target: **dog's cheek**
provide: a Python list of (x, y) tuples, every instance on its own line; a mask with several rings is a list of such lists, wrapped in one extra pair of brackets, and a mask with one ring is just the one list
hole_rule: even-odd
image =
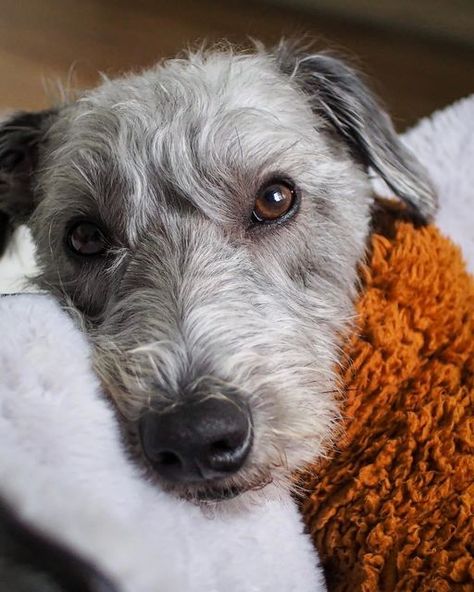
[(100, 318), (110, 293), (110, 282), (105, 273), (103, 267), (97, 264), (92, 265), (86, 262), (75, 262), (66, 255), (60, 246), (55, 252), (40, 250), (38, 256), (38, 260), (40, 272), (35, 281), (37, 286), (52, 293), (67, 306), (71, 306), (82, 314), (86, 319), (91, 320)]

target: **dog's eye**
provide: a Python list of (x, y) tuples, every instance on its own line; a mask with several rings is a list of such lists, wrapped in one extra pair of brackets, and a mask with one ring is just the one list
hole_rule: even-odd
[(75, 253), (82, 256), (100, 255), (106, 250), (106, 240), (104, 235), (98, 226), (92, 222), (82, 221), (73, 225), (70, 229), (67, 236), (67, 243), (70, 249)]
[(295, 211), (296, 199), (297, 195), (294, 186), (288, 182), (284, 181), (276, 181), (261, 188), (258, 193), (256, 199), (253, 212), (253, 219), (258, 222), (268, 223), (277, 221), (287, 217)]

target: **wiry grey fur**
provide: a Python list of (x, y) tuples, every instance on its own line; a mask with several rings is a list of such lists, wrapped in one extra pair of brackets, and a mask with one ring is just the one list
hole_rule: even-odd
[[(0, 144), (0, 209), (9, 225), (27, 220), (36, 242), (41, 273), (36, 281), (79, 313), (95, 347), (95, 365), (104, 385), (124, 417), (133, 442), (137, 417), (149, 406), (166, 408), (191, 397), (220, 396), (232, 387), (248, 401), (253, 417), (254, 445), (245, 467), (221, 486), (242, 490), (272, 479), (285, 482), (290, 471), (324, 453), (339, 419), (335, 374), (340, 345), (352, 318), (358, 263), (364, 256), (372, 199), (367, 170), (372, 166), (399, 196), (426, 217), (433, 215), (436, 203), (429, 183), (414, 157), (401, 146), (388, 119), (355, 73), (339, 60), (325, 54), (307, 55), (283, 44), (271, 52), (259, 48), (253, 53), (237, 53), (228, 48), (194, 52), (183, 58), (166, 61), (145, 72), (110, 81), (56, 111), (34, 115), (34, 125), (15, 124), (15, 118), (2, 129)], [(277, 174), (294, 180), (302, 196), (297, 215), (281, 224), (257, 225), (251, 218), (257, 188)], [(69, 222), (79, 216), (99, 221), (107, 232), (111, 243), (106, 257), (80, 261), (67, 252), (64, 238)], [(28, 156), (17, 163), (10, 153), (16, 150)], [(18, 142), (18, 126), (29, 141)], [(21, 217), (14, 214), (17, 203), (22, 203)], [(29, 217), (24, 214), (25, 198), (29, 205)]]

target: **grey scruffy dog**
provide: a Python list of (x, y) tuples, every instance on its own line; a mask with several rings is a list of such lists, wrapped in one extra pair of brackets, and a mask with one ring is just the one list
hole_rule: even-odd
[(107, 393), (119, 409), (131, 449), (157, 479), (179, 495), (202, 499), (226, 498), (273, 480), (287, 485), (290, 471), (326, 452), (339, 417), (335, 373), (341, 343), (353, 317), (358, 263), (363, 257), (369, 228), (372, 194), (367, 170), (375, 170), (399, 198), (425, 218), (431, 217), (437, 204), (425, 172), (399, 141), (388, 118), (355, 72), (341, 61), (325, 53), (309, 54), (282, 43), (277, 49), (239, 53), (227, 47), (196, 52), (160, 64), (144, 72), (109, 81), (65, 105), (45, 112), (16, 114), (0, 129), (0, 232), (4, 245), (13, 227), (27, 223), (36, 242), (39, 270), (35, 282), (79, 314), (94, 347), (94, 364)]

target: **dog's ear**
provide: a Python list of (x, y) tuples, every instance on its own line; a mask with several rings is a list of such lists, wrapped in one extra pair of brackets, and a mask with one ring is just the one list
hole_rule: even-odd
[(34, 209), (35, 205), (34, 192), (34, 175), (38, 162), (39, 152), (47, 130), (55, 116), (55, 111), (49, 110), (35, 113), (18, 113), (0, 123), (0, 256), (5, 249), (12, 231), (19, 225), (26, 222)]
[(283, 43), (276, 49), (276, 58), (280, 69), (297, 82), (310, 99), (312, 109), (326, 120), (347, 143), (355, 156), (367, 167), (375, 170), (395, 194), (415, 210), (422, 218), (429, 220), (435, 214), (437, 207), (436, 195), (426, 172), (416, 158), (400, 141), (386, 112), (382, 109), (377, 100), (364, 83), (358, 73), (341, 60), (326, 53), (320, 53), (311, 55), (296, 51), (288, 44)]

